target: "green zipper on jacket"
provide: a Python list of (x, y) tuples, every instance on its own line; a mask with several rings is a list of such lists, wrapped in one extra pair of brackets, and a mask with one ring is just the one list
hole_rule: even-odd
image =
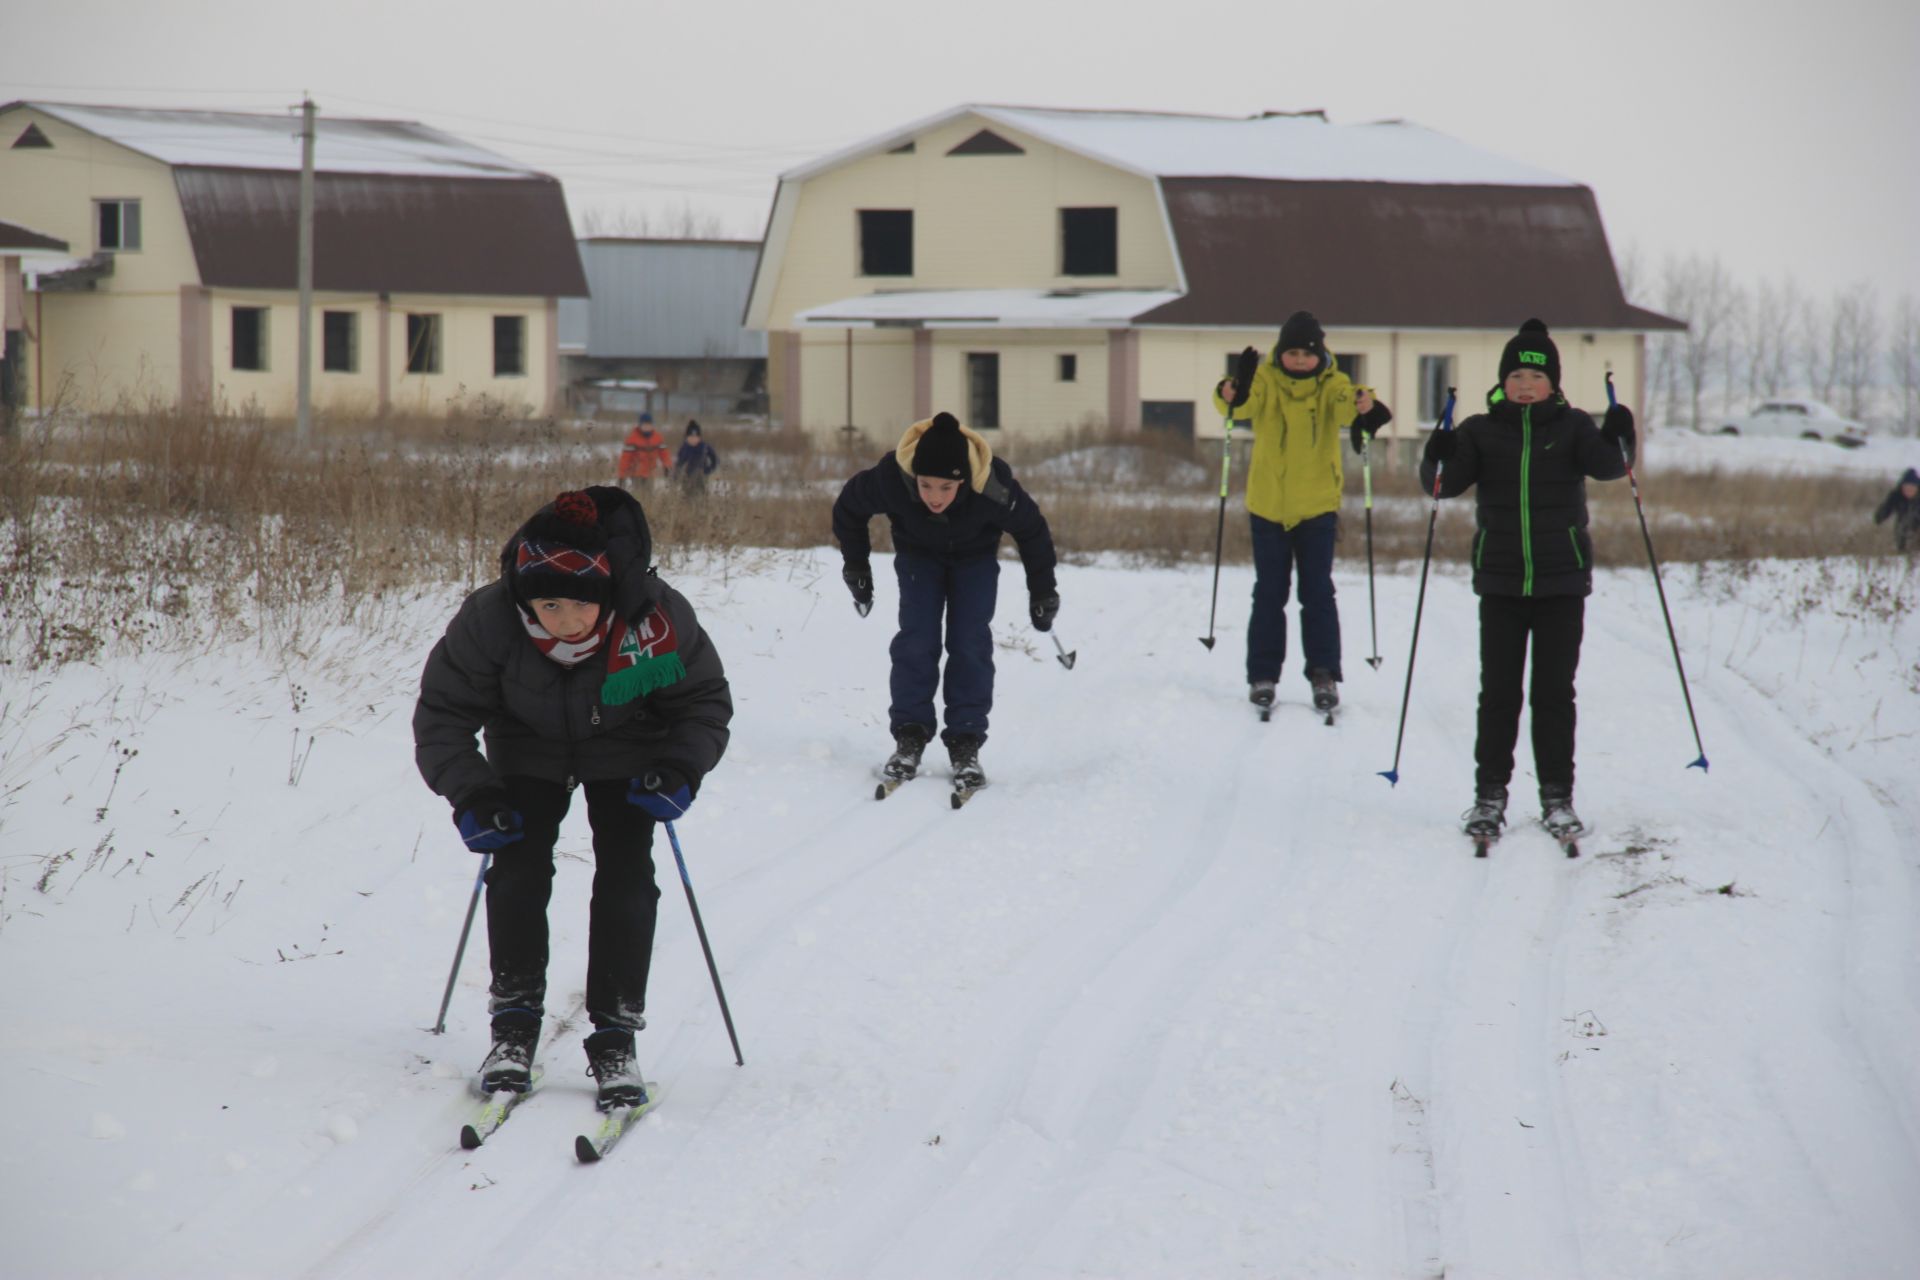
[(1533, 592), (1534, 565), (1531, 550), (1530, 474), (1531, 428), (1530, 406), (1523, 406), (1522, 415), (1523, 436), (1520, 475), (1520, 512), (1521, 534), (1524, 568), (1522, 596), (1531, 596)]
[(1473, 567), (1477, 572), (1481, 569), (1483, 556), (1487, 533), (1486, 528), (1481, 528), (1477, 533), (1473, 551)]
[(1584, 570), (1586, 566), (1583, 555), (1578, 543), (1577, 530), (1574, 526), (1569, 526), (1568, 531), (1570, 540), (1572, 544), (1577, 566)]

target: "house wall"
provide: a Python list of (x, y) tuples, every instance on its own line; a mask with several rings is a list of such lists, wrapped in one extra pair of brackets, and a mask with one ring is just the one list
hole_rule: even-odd
[[(886, 290), (962, 288), (1166, 288), (1179, 280), (1170, 237), (1153, 180), (1101, 164), (969, 114), (918, 136), (913, 153), (871, 155), (804, 181), (795, 198), (791, 232), (779, 256), (779, 278), (772, 288), (767, 328), (788, 329), (796, 312), (836, 300)], [(1060, 208), (1109, 205), (1117, 209), (1118, 275), (1097, 277), (1063, 276), (1058, 269)], [(860, 275), (859, 209), (910, 209), (915, 212), (913, 275), (875, 277)], [(1025, 155), (946, 155), (952, 147), (986, 127), (1026, 149)]]

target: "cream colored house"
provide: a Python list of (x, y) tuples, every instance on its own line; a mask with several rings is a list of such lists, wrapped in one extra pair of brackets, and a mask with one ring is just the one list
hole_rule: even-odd
[[(297, 366), (297, 244), (300, 150), (298, 117), (17, 102), (0, 107), (0, 218), (68, 243), (70, 257), (22, 261), (22, 308), (27, 320), (23, 403), (29, 410), (62, 404), (87, 410), (158, 404), (294, 413)], [(313, 402), (321, 414), (441, 413), (457, 404), (489, 403), (520, 414), (550, 411), (558, 389), (558, 300), (587, 290), (559, 182), (511, 160), (414, 123), (320, 117), (317, 121), (314, 241)]]
[(1313, 310), (1342, 365), (1394, 407), (1396, 436), (1430, 426), (1450, 385), (1470, 408), (1493, 382), (1502, 344), (1531, 315), (1547, 321), (1562, 353), (1564, 382), (1575, 403), (1604, 404), (1604, 374), (1613, 372), (1623, 399), (1642, 397), (1645, 333), (1684, 326), (1626, 303), (1590, 189), (1402, 122), (1335, 126), (1316, 113), (1243, 119), (971, 105), (922, 120), (782, 175), (747, 310), (747, 325), (767, 331), (773, 417), (822, 434), (851, 429), (885, 441), (902, 425), (945, 408), (979, 429), (1048, 435), (1084, 425), (1221, 435), (1208, 394), (1240, 347), (1270, 348), (1290, 311)]

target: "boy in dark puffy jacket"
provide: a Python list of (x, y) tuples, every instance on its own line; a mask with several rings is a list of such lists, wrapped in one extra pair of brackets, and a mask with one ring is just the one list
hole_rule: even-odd
[(1909, 468), (1875, 511), (1873, 519), (1877, 525), (1893, 518), (1896, 550), (1904, 552), (1914, 547), (1920, 547), (1920, 471)]
[(480, 1070), (482, 1092), (528, 1090), (544, 1009), (554, 845), (576, 786), (585, 793), (595, 859), (589, 926), (586, 1011), (594, 1028), (585, 1045), (602, 1107), (634, 1104), (644, 1096), (634, 1053), (634, 1033), (642, 1027), (659, 894), (651, 852), (655, 823), (681, 817), (726, 748), (733, 705), (721, 660), (686, 599), (652, 574), (650, 537), (640, 504), (622, 489), (595, 487), (561, 494), (518, 529), (503, 549), (501, 578), (469, 595), (426, 661), (413, 722), (418, 767), (430, 788), (450, 801), (461, 837), (472, 851), (493, 856), (486, 874), (493, 1045)]
[(900, 589), (899, 630), (892, 642), (889, 721), (896, 748), (883, 770), (891, 784), (912, 778), (935, 728), (934, 694), (942, 689), (940, 661), (946, 649), (944, 738), (957, 789), (970, 790), (986, 782), (977, 757), (986, 738), (994, 684), (993, 642), (990, 627), (997, 601), (998, 547), (1003, 533), (1013, 535), (1025, 569), (1030, 619), (1036, 630), (1049, 631), (1060, 605), (1055, 578), (1056, 557), (1047, 521), (1003, 460), (994, 458), (986, 440), (944, 411), (908, 428), (897, 447), (847, 482), (832, 510), (832, 528), (844, 556), (843, 578), (862, 617), (871, 609), (874, 596), (868, 524), (875, 515), (888, 516), (895, 550), (894, 565)]
[(1585, 479), (1611, 480), (1625, 476), (1636, 440), (1631, 413), (1623, 405), (1610, 407), (1600, 428), (1560, 392), (1560, 358), (1544, 324), (1530, 319), (1505, 346), (1487, 412), (1467, 418), (1456, 430), (1432, 432), (1424, 451), (1420, 483), (1430, 492), (1438, 469), (1441, 497), (1454, 497), (1477, 485), (1476, 530), (1472, 551), (1474, 589), (1480, 598), (1481, 689), (1478, 709), (1475, 804), (1463, 817), (1468, 835), (1496, 838), (1503, 825), (1522, 700), (1522, 678), (1531, 645), (1532, 672), (1527, 700), (1531, 708), (1533, 748), (1543, 822), (1558, 838), (1571, 839), (1584, 829), (1572, 805), (1574, 776), (1575, 680), (1583, 631), (1585, 597), (1592, 591), (1592, 551), (1585, 495)]

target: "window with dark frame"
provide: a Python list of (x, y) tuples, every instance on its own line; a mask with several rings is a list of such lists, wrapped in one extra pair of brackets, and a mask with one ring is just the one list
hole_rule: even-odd
[(357, 350), (357, 313), (345, 311), (322, 311), (322, 372), (354, 373), (358, 371)]
[(1448, 387), (1455, 385), (1455, 357), (1450, 355), (1421, 355), (1418, 365), (1420, 417), (1426, 420), (1436, 420), (1445, 405)]
[(140, 201), (136, 199), (107, 199), (95, 201), (98, 248), (104, 251), (138, 251), (141, 247), (141, 222)]
[(268, 310), (263, 307), (244, 307), (236, 306), (231, 309), (231, 368), (237, 371), (266, 371), (268, 346), (267, 337)]
[(438, 374), (441, 370), (441, 315), (437, 313), (408, 313), (407, 318), (407, 342), (406, 371), (410, 374)]
[(862, 276), (911, 276), (913, 272), (913, 210), (858, 210), (861, 271)]
[(1117, 207), (1060, 208), (1061, 274), (1068, 276), (1109, 276), (1118, 274)]
[(526, 320), (525, 316), (508, 316), (496, 315), (493, 319), (493, 369), (495, 377), (522, 376), (526, 374), (525, 348)]
[(968, 425), (978, 429), (994, 429), (1000, 426), (999, 403), (999, 353), (967, 353)]
[(1190, 440), (1194, 439), (1196, 403), (1190, 400), (1164, 401), (1142, 400), (1141, 405), (1141, 421), (1144, 429), (1161, 431)]
[(1332, 353), (1337, 369), (1356, 384), (1365, 384), (1366, 356), (1360, 353), (1337, 353)]
[(1061, 382), (1077, 382), (1077, 354), (1059, 354), (1058, 359), (1058, 367), (1057, 380)]

